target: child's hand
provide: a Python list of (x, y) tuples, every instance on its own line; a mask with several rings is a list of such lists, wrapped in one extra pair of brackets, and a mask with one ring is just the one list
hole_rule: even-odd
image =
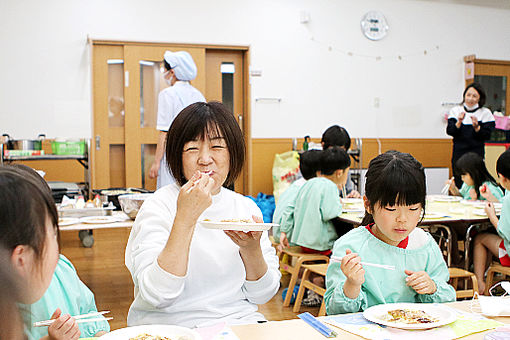
[(356, 190), (352, 190), (347, 196), (347, 198), (361, 198), (361, 194)]
[(365, 280), (364, 275), (365, 271), (360, 263), (361, 259), (357, 253), (352, 253), (351, 249), (346, 249), (346, 255), (342, 258), (341, 265), (341, 269), (344, 274), (347, 278), (347, 280), (351, 285), (356, 286), (361, 286)]
[(289, 242), (286, 233), (282, 232), (281, 231), (280, 238), (280, 244), (282, 248), (286, 248), (289, 247)]
[(419, 294), (432, 294), (436, 292), (437, 288), (435, 283), (425, 271), (420, 271), (416, 272), (408, 270), (405, 270), (405, 274), (409, 276), (406, 279), (406, 285), (412, 288)]
[(471, 188), (469, 191), (470, 198), (473, 200), (477, 200), (478, 198), (476, 191), (474, 188)]
[(58, 307), (53, 314), (51, 319), (56, 319), (48, 328), (49, 339), (56, 340), (72, 340), (79, 339), (81, 333), (79, 329), (78, 325), (75, 319), (68, 314), (62, 315), (61, 311)]
[(485, 211), (489, 218), (493, 217), (497, 217), (496, 214), (494, 204), (491, 202), (487, 202), (484, 208)]

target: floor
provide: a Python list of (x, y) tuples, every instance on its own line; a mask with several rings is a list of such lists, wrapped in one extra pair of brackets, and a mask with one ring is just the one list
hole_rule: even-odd
[[(124, 252), (130, 229), (126, 228), (117, 229), (110, 229), (94, 230), (94, 236), (95, 242), (92, 248), (85, 248), (81, 245), (77, 231), (62, 231), (60, 235), (61, 239), (61, 253), (68, 257), (74, 265), (81, 279), (94, 293), (98, 310), (110, 310), (110, 314), (114, 319), (109, 322), (112, 330), (125, 327), (129, 307), (133, 299), (133, 285), (130, 274), (124, 264)], [(269, 320), (282, 320), (296, 318), (297, 314), (293, 313), (291, 307), (283, 308), (281, 293), (283, 287), (271, 301), (259, 307), (260, 312)], [(317, 316), (318, 308), (308, 308), (302, 307), (301, 312), (308, 311)], [(284, 276), (283, 283), (288, 282)]]

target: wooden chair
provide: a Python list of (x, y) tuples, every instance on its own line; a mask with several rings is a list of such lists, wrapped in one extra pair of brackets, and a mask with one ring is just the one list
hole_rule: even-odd
[[(477, 291), (478, 293), (478, 284), (475, 274), (468, 271), (460, 268), (449, 267), (450, 279), (450, 283), (454, 288), (456, 292), (456, 299), (467, 298), (472, 298)], [(465, 279), (465, 284), (464, 289), (460, 290), (457, 289), (458, 285), (458, 279)], [(468, 289), (468, 285), (467, 284), (466, 279), (470, 279), (472, 282), (472, 289)]]
[[(288, 307), (290, 304), (293, 291), (297, 281), (299, 277), (300, 270), (304, 263), (313, 262), (320, 262), (329, 263), (329, 257), (325, 255), (317, 254), (312, 254), (304, 253), (299, 246), (286, 248), (279, 254), (280, 264), (280, 269), (283, 273), (288, 272), (291, 276), (287, 292), (283, 305), (284, 307)], [(292, 262), (295, 261), (295, 264)]]
[(319, 295), (323, 297), (319, 312), (317, 316), (324, 316), (326, 313), (325, 307), (324, 296), (326, 289), (315, 284), (309, 279), (310, 273), (314, 273), (325, 277), (328, 266), (328, 263), (323, 263), (319, 264), (306, 264), (302, 266), (305, 268), (298, 293), (296, 299), (293, 309), (293, 313), (299, 313), (301, 307), (301, 303), (305, 292), (307, 288), (315, 292)]
[(499, 273), (503, 275), (503, 280), (506, 276), (510, 276), (510, 267), (506, 267), (497, 262), (493, 262), (490, 266), (487, 272), (487, 274), (485, 290), (484, 294), (489, 296), (489, 289), (496, 283), (494, 279), (494, 275), (495, 273)]

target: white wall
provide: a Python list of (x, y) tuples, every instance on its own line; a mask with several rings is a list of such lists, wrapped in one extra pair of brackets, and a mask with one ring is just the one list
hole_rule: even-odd
[[(320, 137), (323, 130), (334, 123), (345, 126), (353, 137), (445, 138), (441, 103), (460, 101), (463, 88), (463, 55), (473, 54), (486, 59), (510, 59), (510, 10), (448, 2), (409, 0), (236, 0), (187, 0), (108, 0), (1, 0), (0, 5), (0, 132), (6, 132), (17, 138), (31, 138), (44, 131), (51, 137), (91, 137), (90, 60), (86, 37), (122, 40), (251, 45), (251, 66), (262, 71), (262, 77), (252, 78), (252, 133), (254, 138), (305, 136)], [(365, 38), (360, 31), (360, 19), (366, 11), (379, 9), (385, 14), (390, 26), (389, 35), (381, 41), (373, 42)], [(299, 23), (299, 11), (309, 11), (312, 21), (305, 25)], [(282, 97), (281, 103), (254, 101), (259, 97)], [(382, 55), (382, 60), (347, 55), (347, 51), (372, 56)], [(375, 97), (380, 98), (380, 108), (373, 107)]]

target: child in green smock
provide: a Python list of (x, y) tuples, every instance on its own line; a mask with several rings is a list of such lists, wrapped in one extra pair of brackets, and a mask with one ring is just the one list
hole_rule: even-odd
[[(410, 155), (394, 151), (389, 151), (376, 157), (370, 162), (367, 173), (364, 199), (366, 214), (361, 226), (352, 230), (335, 242), (332, 255), (342, 258), (340, 262), (331, 262), (327, 270), (325, 301), (327, 313), (333, 314), (357, 312), (378, 304), (402, 302), (450, 302), (456, 299), (455, 289), (447, 283), (449, 279), (449, 271), (436, 242), (428, 233), (417, 227), (424, 213), (426, 189), (424, 169), (420, 163)], [(383, 264), (395, 266), (395, 270), (364, 266), (360, 262)]]
[(350, 164), (350, 160), (347, 153), (343, 148), (335, 146), (322, 151), (320, 162), (320, 172), (316, 178), (312, 178), (302, 186), (296, 198), (295, 206), (293, 214), (294, 219), (293, 223), (284, 223), (281, 227), (281, 231), (286, 234), (292, 231), (290, 242), (297, 245), (301, 246), (305, 252), (330, 254), (334, 241), (339, 237), (332, 221), (338, 218), (342, 210), (339, 194), (339, 189), (345, 185)]
[[(316, 177), (316, 174), (319, 169), (320, 158), (322, 153), (322, 150), (308, 150), (300, 155), (300, 171), (303, 177), (293, 182), (288, 189), (283, 192), (280, 196), (273, 216), (273, 222), (279, 225), (273, 227), (272, 230), (275, 242), (280, 244), (280, 229), (282, 224), (290, 223), (293, 224), (293, 216), (295, 201), (298, 193), (302, 186), (310, 179)], [(289, 247), (288, 236), (284, 234), (282, 241), (282, 245), (285, 247)], [(283, 227), (288, 230), (292, 229), (292, 225)]]
[(450, 192), (452, 195), (461, 196), (467, 200), (487, 200), (493, 202), (502, 202), (504, 194), (496, 181), (488, 171), (482, 157), (475, 153), (471, 152), (465, 154), (457, 160), (456, 167), (461, 176), (463, 183), (460, 189), (457, 189), (453, 181), (451, 181)]
[(503, 201), (500, 218), (498, 220), (494, 206), (491, 202), (486, 204), (485, 210), (491, 222), (497, 230), (497, 235), (492, 233), (482, 233), (477, 235), (474, 242), (474, 272), (477, 278), (479, 289), (479, 293), (483, 295), (485, 288), (485, 272), (487, 268), (487, 264), (491, 261), (493, 256), (497, 256), (501, 264), (510, 268), (510, 257), (507, 252), (510, 248), (510, 150), (506, 150), (497, 160), (496, 169), (501, 184), (506, 190), (506, 194)]

